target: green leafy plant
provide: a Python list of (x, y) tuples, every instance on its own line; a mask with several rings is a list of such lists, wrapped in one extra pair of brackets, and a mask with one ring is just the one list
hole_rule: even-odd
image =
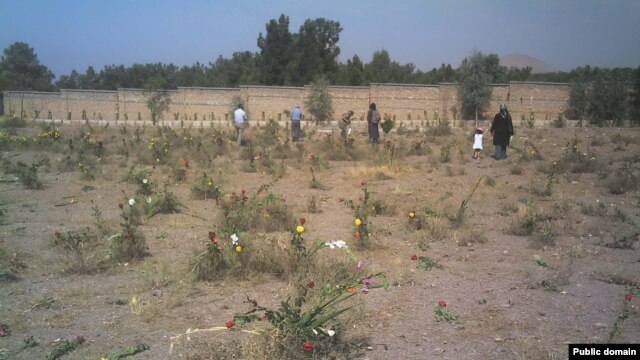
[(148, 255), (146, 243), (146, 239), (143, 233), (139, 231), (137, 227), (141, 213), (139, 207), (139, 201), (134, 198), (130, 198), (126, 201), (127, 205), (119, 203), (119, 207), (121, 211), (120, 215), (122, 219), (119, 232), (109, 238), (110, 246), (110, 256), (112, 260), (122, 262), (140, 259)]
[(544, 268), (546, 268), (548, 267), (548, 263), (543, 259), (536, 259), (535, 262), (538, 266), (540, 266)]
[(456, 226), (461, 226), (465, 219), (465, 214), (468, 208), (468, 206), (476, 190), (483, 180), (485, 176), (481, 176), (480, 178), (468, 196), (461, 203), (457, 211), (453, 216), (447, 214), (447, 218)]
[(203, 173), (199, 180), (192, 186), (191, 191), (194, 198), (199, 199), (207, 200), (208, 199), (214, 199), (217, 205), (222, 194), (222, 186), (216, 182), (204, 172)]
[(33, 164), (29, 166), (22, 162), (18, 161), (14, 169), (15, 173), (19, 180), (26, 189), (38, 190), (43, 188), (43, 185), (38, 176), (38, 172), (39, 164)]
[(546, 279), (541, 282), (542, 287), (546, 290), (553, 292), (560, 292), (561, 290), (559, 285), (557, 281), (553, 279)]
[(64, 340), (56, 346), (57, 347), (46, 356), (46, 360), (56, 360), (61, 358), (65, 355), (73, 351), (83, 344), (87, 341), (81, 336), (79, 336), (74, 339), (70, 340)]
[(139, 353), (149, 350), (150, 348), (149, 346), (143, 343), (140, 343), (133, 346), (120, 350), (111, 353), (105, 357), (108, 360), (119, 360), (126, 357), (132, 356)]
[(434, 308), (434, 319), (438, 322), (445, 321), (449, 322), (457, 320), (459, 317), (459, 315), (449, 308), (444, 300), (440, 300)]
[(371, 206), (369, 203), (370, 197), (370, 193), (368, 190), (366, 181), (362, 180), (360, 184), (363, 192), (363, 196), (359, 198), (357, 202), (352, 200), (346, 200), (345, 204), (350, 207), (354, 214), (354, 226), (353, 233), (356, 240), (358, 249), (365, 249), (369, 247), (370, 243), (369, 239), (370, 235), (370, 224), (368, 220), (369, 210)]
[(442, 268), (438, 261), (431, 258), (427, 256), (422, 256), (420, 257), (419, 257), (415, 268), (427, 271), (429, 271), (434, 268)]

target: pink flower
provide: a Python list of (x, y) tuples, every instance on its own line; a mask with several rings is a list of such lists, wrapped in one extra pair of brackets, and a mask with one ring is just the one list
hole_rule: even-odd
[(362, 260), (358, 260), (357, 264), (357, 268), (359, 269), (363, 269), (364, 268), (364, 264)]
[(367, 181), (363, 179), (364, 180), (361, 180), (360, 184), (362, 185), (360, 186), (365, 186), (367, 185)]
[(372, 280), (368, 278), (364, 279), (363, 278), (362, 283), (363, 285), (368, 286), (373, 284)]
[(363, 287), (362, 289), (361, 287), (361, 292), (365, 294), (368, 294), (369, 290), (367, 287)]
[(625, 300), (628, 302), (630, 302), (632, 300), (633, 296), (633, 294), (631, 293), (627, 293), (625, 296)]
[(443, 300), (439, 300), (438, 303), (439, 306), (442, 307), (446, 307), (447, 305), (445, 301)]

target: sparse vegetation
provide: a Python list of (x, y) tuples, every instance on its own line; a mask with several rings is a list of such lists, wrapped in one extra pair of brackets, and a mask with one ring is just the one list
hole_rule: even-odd
[[(638, 283), (634, 273), (617, 264), (634, 261), (638, 246), (637, 162), (631, 155), (639, 146), (633, 134), (604, 135), (598, 148), (585, 145), (596, 130), (549, 129), (542, 144), (534, 129), (522, 134), (541, 146), (526, 145), (527, 155), (516, 156), (504, 165), (487, 158), (470, 163), (467, 129), (450, 126), (442, 119), (420, 114), (422, 132), (405, 123), (405, 133), (390, 132), (378, 147), (369, 146), (357, 120), (349, 145), (325, 128), (305, 128), (304, 141), (293, 144), (275, 121), (246, 131), (246, 146), (234, 146), (232, 128), (196, 128), (185, 119), (182, 129), (129, 125), (110, 128), (90, 124), (67, 128), (14, 127), (10, 140), (0, 142), (3, 200), (0, 204), (0, 280), (7, 289), (7, 322), (16, 336), (26, 337), (31, 325), (18, 319), (46, 319), (53, 327), (71, 333), (90, 325), (101, 331), (116, 323), (125, 337), (133, 336), (141, 321), (174, 336), (171, 356), (166, 353), (166, 342), (149, 341), (149, 349), (124, 341), (120, 351), (100, 336), (69, 351), (66, 356), (85, 358), (146, 352), (142, 356), (200, 358), (352, 358), (364, 356), (398, 356), (398, 350), (381, 351), (386, 341), (397, 350), (408, 340), (384, 337), (386, 331), (416, 330), (409, 320), (446, 327), (448, 321), (464, 337), (479, 315), (496, 333), (496, 343), (508, 338), (499, 315), (502, 306), (517, 315), (519, 297), (496, 295), (494, 284), (508, 280), (510, 287), (529, 286), (527, 307), (547, 318), (565, 316), (565, 312), (543, 304), (550, 297), (563, 301), (560, 291), (572, 292), (575, 268), (594, 267), (580, 284), (610, 291)], [(557, 339), (552, 322), (537, 322), (535, 335), (543, 341), (527, 343), (527, 359), (546, 352)], [(5, 353), (43, 359), (61, 344), (24, 347), (13, 341)], [(38, 181), (46, 186), (31, 192), (16, 175), (17, 163), (36, 164)], [(433, 313), (406, 310), (440, 295), (456, 300), (455, 309), (438, 304)], [(620, 320), (613, 339), (622, 342), (636, 335)], [(45, 273), (47, 291), (23, 285)], [(389, 293), (370, 291), (386, 283), (387, 272), (392, 284)], [(58, 315), (72, 306), (82, 311), (83, 317)], [(109, 311), (109, 319), (101, 323), (96, 311)], [(483, 294), (470, 300), (453, 292)], [(526, 319), (521, 331), (533, 337)], [(604, 309), (614, 322), (617, 309)], [(585, 306), (595, 304), (593, 296), (583, 298)], [(596, 329), (584, 329), (589, 336), (601, 336)], [(219, 332), (219, 336), (200, 336), (199, 332)], [(435, 335), (435, 340), (461, 343)], [(478, 353), (489, 353), (482, 344)], [(49, 344), (36, 336), (32, 341)]]

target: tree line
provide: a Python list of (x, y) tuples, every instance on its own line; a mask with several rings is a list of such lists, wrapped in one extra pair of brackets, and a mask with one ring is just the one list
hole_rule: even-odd
[(257, 35), (258, 52), (244, 51), (236, 52), (229, 58), (220, 57), (206, 64), (197, 63), (187, 66), (158, 63), (134, 64), (130, 66), (108, 65), (98, 71), (91, 65), (82, 74), (73, 69), (70, 74), (62, 75), (56, 80), (54, 74), (44, 65), (40, 63), (33, 48), (22, 42), (17, 42), (6, 48), (0, 62), (0, 90), (20, 90), (51, 91), (66, 89), (115, 90), (119, 88), (140, 88), (154, 91), (182, 87), (236, 87), (241, 85), (294, 86), (307, 85), (320, 78), (332, 85), (365, 86), (374, 83), (435, 84), (446, 82), (461, 83), (461, 106), (464, 115), (473, 118), (477, 112), (483, 113), (490, 97), (489, 84), (516, 81), (560, 82), (573, 84), (567, 117), (575, 118), (621, 120), (630, 118), (640, 121), (640, 68), (618, 68), (578, 67), (568, 72), (532, 73), (532, 68), (508, 68), (500, 64), (498, 55), (475, 51), (456, 68), (447, 63), (427, 71), (418, 70), (413, 63), (402, 64), (392, 59), (388, 51), (384, 49), (373, 52), (371, 62), (365, 63), (356, 55), (342, 63), (338, 59), (341, 50), (338, 45), (342, 28), (339, 22), (322, 18), (307, 19), (297, 32), (290, 32), (290, 18), (283, 14), (277, 19), (270, 20), (265, 26), (265, 32)]

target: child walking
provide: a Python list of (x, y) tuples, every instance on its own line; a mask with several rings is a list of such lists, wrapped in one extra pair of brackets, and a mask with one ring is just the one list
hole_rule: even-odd
[(483, 128), (481, 127), (477, 127), (474, 136), (474, 140), (473, 147), (474, 151), (473, 158), (476, 159), (480, 159), (480, 153), (483, 148)]

